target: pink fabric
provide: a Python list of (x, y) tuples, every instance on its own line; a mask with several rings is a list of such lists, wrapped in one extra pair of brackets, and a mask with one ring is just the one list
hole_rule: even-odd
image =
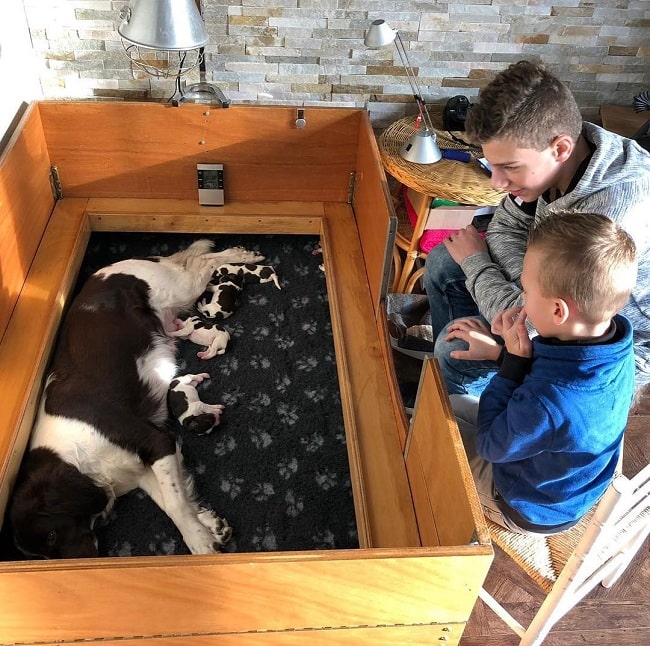
[[(423, 232), (419, 242), (419, 247), (422, 252), (427, 253), (435, 246), (441, 243), (447, 237), (459, 229), (428, 229)], [(404, 185), (402, 189), (404, 202), (409, 220), (414, 229), (417, 222), (417, 215), (408, 198), (407, 191), (407, 187)], [(482, 232), (480, 237), (485, 237)]]

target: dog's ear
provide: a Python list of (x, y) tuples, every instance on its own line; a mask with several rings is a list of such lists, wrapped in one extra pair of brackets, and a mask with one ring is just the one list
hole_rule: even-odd
[(78, 517), (91, 516), (101, 512), (109, 502), (106, 492), (74, 467), (59, 458), (55, 452), (48, 449), (39, 448), (30, 451), (20, 473), (15, 496), (23, 500), (25, 506), (29, 506), (39, 513), (44, 514)]
[(62, 460), (55, 452), (48, 449), (38, 448), (29, 452), (22, 466), (10, 505), (10, 521), (16, 546), (26, 555), (53, 558), (77, 558), (97, 556), (95, 538), (91, 530), (92, 517), (102, 511), (109, 502), (107, 493), (89, 478)]
[[(167, 398), (168, 408), (172, 415), (177, 418), (187, 411), (188, 407), (188, 399), (185, 393), (179, 390), (174, 390), (171, 385), (167, 393)], [(176, 385), (178, 385), (178, 380), (173, 380), (177, 382)]]
[(183, 421), (183, 425), (186, 429), (199, 435), (204, 434), (211, 430), (215, 426), (216, 420), (214, 413), (203, 413), (187, 418)]
[(87, 476), (81, 473), (73, 466), (65, 465), (69, 468), (62, 469), (56, 481), (56, 485), (47, 490), (44, 497), (46, 507), (50, 513), (59, 514), (75, 517), (89, 517), (102, 512), (110, 500), (104, 489), (98, 486)]

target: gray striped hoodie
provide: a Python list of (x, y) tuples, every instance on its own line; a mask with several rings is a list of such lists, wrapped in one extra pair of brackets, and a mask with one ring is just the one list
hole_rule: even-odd
[(634, 142), (589, 123), (583, 123), (583, 135), (595, 148), (587, 168), (575, 187), (565, 195), (547, 204), (542, 196), (538, 199), (534, 216), (527, 214), (509, 197), (504, 198), (496, 211), (488, 228), (486, 238), (490, 253), (473, 254), (460, 263), (467, 279), (466, 286), (476, 302), (482, 315), (489, 321), (501, 310), (521, 303), (521, 290), (520, 277), (529, 229), (538, 221), (550, 214), (562, 211), (594, 212), (604, 214), (621, 225), (635, 240), (639, 261), (639, 270), (637, 284), (629, 303), (622, 311), (633, 324), (637, 368), (650, 374), (650, 155)]

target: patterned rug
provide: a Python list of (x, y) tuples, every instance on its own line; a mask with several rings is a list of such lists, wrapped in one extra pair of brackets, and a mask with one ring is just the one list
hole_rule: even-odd
[[(282, 288), (278, 290), (273, 283), (245, 284), (237, 311), (222, 323), (232, 336), (225, 354), (203, 361), (195, 355), (202, 348), (184, 339), (178, 341), (180, 374), (208, 372), (212, 377), (197, 387), (202, 401), (226, 405), (220, 424), (210, 435), (198, 436), (185, 431), (177, 421), (169, 422), (180, 441), (187, 469), (194, 475), (200, 501), (227, 519), (235, 531), (225, 552), (242, 552), (353, 548), (358, 546), (345, 436), (325, 278), (320, 268), (322, 256), (312, 253), (319, 248), (318, 236), (221, 235), (212, 237), (215, 251), (238, 245), (258, 251), (275, 267)], [(184, 554), (189, 553), (171, 520), (139, 489), (119, 499), (106, 522), (97, 531), (101, 556)], [(198, 235), (93, 233), (82, 267), (78, 284), (100, 267), (125, 258), (170, 254), (189, 245)]]

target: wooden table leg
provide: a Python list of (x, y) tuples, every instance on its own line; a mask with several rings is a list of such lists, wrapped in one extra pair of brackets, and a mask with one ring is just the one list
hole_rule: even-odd
[(419, 243), (425, 228), (428, 216), (432, 197), (409, 190), (409, 197), (411, 204), (417, 215), (417, 219), (411, 239), (402, 268), (396, 291), (399, 293), (404, 293), (408, 281), (420, 252), (419, 247)]

